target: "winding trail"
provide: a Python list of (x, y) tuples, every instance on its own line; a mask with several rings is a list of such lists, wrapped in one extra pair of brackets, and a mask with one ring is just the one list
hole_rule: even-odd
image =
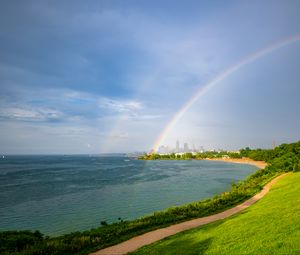
[(90, 254), (91, 255), (117, 255), (126, 254), (134, 251), (143, 246), (147, 245), (165, 238), (183, 231), (194, 228), (229, 217), (247, 208), (252, 205), (263, 197), (268, 193), (270, 189), (280, 178), (284, 177), (288, 173), (285, 173), (275, 178), (265, 185), (262, 191), (243, 203), (225, 211), (220, 213), (205, 217), (199, 218), (170, 226), (165, 228), (155, 230), (132, 238), (119, 244), (106, 248)]

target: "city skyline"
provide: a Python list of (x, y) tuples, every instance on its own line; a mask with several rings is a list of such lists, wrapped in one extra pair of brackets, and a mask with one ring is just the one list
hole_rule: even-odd
[[(209, 151), (215, 151), (219, 152), (224, 151), (234, 152), (235, 153), (240, 151), (238, 150), (225, 150), (221, 148), (205, 148), (204, 146), (192, 144), (190, 148), (189, 143), (185, 142), (184, 141), (181, 147), (180, 145), (180, 141), (177, 140), (174, 147), (173, 147), (169, 145), (161, 145), (156, 152), (156, 153), (161, 154), (169, 154), (173, 153), (177, 154), (188, 153), (201, 153)], [(273, 143), (273, 147), (274, 149), (275, 140)], [(149, 154), (154, 153), (151, 151), (147, 154), (151, 153)], [(245, 149), (243, 148), (238, 148), (241, 149)], [(248, 147), (247, 145), (245, 148)]]
[(176, 140), (175, 146), (173, 147), (169, 145), (161, 145), (158, 149), (157, 153), (162, 154), (178, 153), (197, 152), (204, 152), (205, 150), (205, 148), (204, 147), (200, 145), (198, 146), (194, 144), (192, 144), (190, 148), (189, 143), (185, 142), (182, 143), (182, 147), (179, 140)]

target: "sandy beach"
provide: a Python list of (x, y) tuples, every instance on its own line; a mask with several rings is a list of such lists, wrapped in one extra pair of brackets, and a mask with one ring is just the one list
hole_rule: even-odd
[(230, 158), (209, 158), (203, 160), (205, 160), (219, 161), (226, 162), (242, 164), (246, 164), (253, 165), (261, 169), (265, 168), (268, 164), (266, 162), (262, 161), (256, 161), (249, 158), (242, 158), (238, 159)]

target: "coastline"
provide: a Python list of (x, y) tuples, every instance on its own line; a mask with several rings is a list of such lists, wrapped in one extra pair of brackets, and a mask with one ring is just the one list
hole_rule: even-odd
[(133, 252), (142, 247), (158, 241), (181, 232), (191, 229), (196, 228), (220, 220), (225, 219), (240, 212), (249, 207), (258, 201), (266, 195), (270, 190), (273, 185), (280, 179), (287, 175), (287, 173), (283, 173), (273, 179), (265, 185), (261, 191), (249, 199), (240, 204), (236, 205), (236, 206), (216, 214), (213, 214), (209, 216), (203, 217), (198, 218), (172, 225), (167, 227), (154, 230), (134, 237), (121, 243), (90, 253), (89, 255), (124, 255)]
[(265, 168), (265, 167), (269, 164), (263, 161), (256, 161), (249, 158), (207, 158), (202, 160), (217, 161), (226, 162), (230, 163), (245, 164), (253, 165), (261, 169)]

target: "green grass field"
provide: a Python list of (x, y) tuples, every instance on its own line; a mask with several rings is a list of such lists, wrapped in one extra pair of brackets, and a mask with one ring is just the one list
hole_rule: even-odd
[(140, 249), (132, 254), (165, 254), (257, 254), (300, 254), (300, 173), (292, 173), (277, 182), (264, 198), (238, 215), (198, 228), (180, 233), (176, 235)]

